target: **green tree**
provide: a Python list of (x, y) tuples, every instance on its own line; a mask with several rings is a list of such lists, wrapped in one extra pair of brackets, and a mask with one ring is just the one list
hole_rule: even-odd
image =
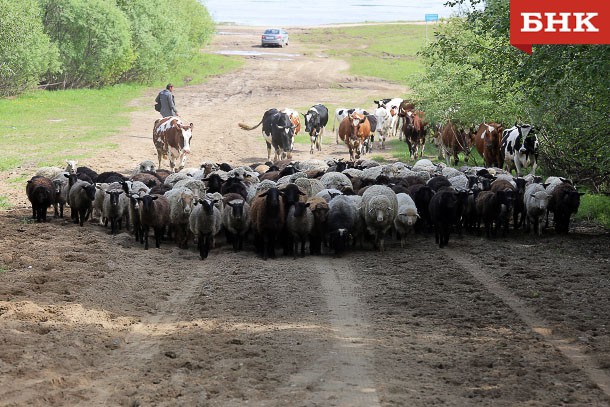
[[(596, 190), (610, 189), (610, 88), (610, 47), (591, 45), (552, 45), (534, 46), (533, 55), (526, 55), (509, 44), (509, 0), (474, 0), (475, 5), (464, 16), (439, 25), (435, 38), (422, 52), (427, 68), (426, 76), (411, 83), (426, 107), (427, 117), (446, 118), (448, 110), (456, 121), (466, 123), (473, 121), (498, 120), (510, 125), (517, 121), (529, 122), (541, 129), (540, 162), (549, 175), (559, 175), (572, 178), (579, 183), (584, 183)], [(466, 5), (466, 0), (448, 1), (448, 5)]]
[(49, 37), (44, 33), (41, 10), (37, 0), (0, 0), (0, 96), (8, 96), (18, 94), (29, 88), (37, 86), (43, 74), (57, 70), (59, 66), (58, 53), (57, 47), (52, 44)]
[(131, 68), (135, 57), (132, 47), (129, 21), (112, 0), (41, 0), (45, 9), (44, 22), (46, 31), (59, 48), (62, 70), (60, 74), (49, 73), (48, 82), (61, 82), (63, 88), (88, 87), (96, 87), (117, 83), (123, 74)]

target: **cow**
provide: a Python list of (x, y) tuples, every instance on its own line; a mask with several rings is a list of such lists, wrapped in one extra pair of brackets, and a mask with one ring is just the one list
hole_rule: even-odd
[(333, 131), (336, 136), (336, 144), (339, 144), (339, 136), (338, 132), (335, 132), (335, 123), (341, 123), (344, 118), (350, 115), (355, 112), (361, 114), (368, 115), (368, 112), (366, 110), (359, 108), (350, 108), (352, 109), (344, 108), (336, 108), (333, 123)]
[(178, 172), (184, 168), (187, 157), (191, 150), (190, 142), (192, 137), (193, 123), (185, 125), (180, 117), (172, 116), (158, 119), (154, 122), (153, 134), (153, 141), (157, 151), (158, 157), (158, 168), (161, 168), (161, 164), (162, 158), (169, 159), (170, 169), (172, 171)]
[(527, 124), (520, 125), (516, 125), (503, 131), (502, 136), (502, 150), (504, 154), (504, 167), (510, 174), (514, 167), (518, 178), (521, 174), (521, 168), (532, 166), (532, 170), (531, 174), (535, 176), (535, 171), (537, 167), (538, 151), (538, 140), (535, 129), (531, 125)]
[(292, 154), (294, 139), (294, 126), (288, 114), (278, 111), (278, 109), (273, 108), (266, 111), (258, 124), (254, 126), (249, 126), (243, 123), (238, 123), (239, 127), (245, 130), (252, 130), (258, 127), (262, 124), (262, 133), (267, 146), (268, 162), (271, 157), (271, 146), (275, 149), (274, 161), (286, 159), (292, 159)]
[(400, 118), (398, 115), (400, 106), (403, 102), (403, 98), (393, 98), (391, 99), (382, 99), (378, 101), (374, 101), (378, 107), (382, 107), (386, 108), (391, 117), (390, 132), (390, 136), (395, 136), (400, 133)]
[(339, 131), (339, 136), (345, 143), (348, 147), (351, 161), (353, 161), (360, 158), (361, 149), (364, 144), (365, 139), (370, 136), (370, 123), (365, 115), (354, 112), (340, 122)]
[(468, 163), (471, 148), (473, 143), (474, 132), (471, 128), (468, 132), (463, 128), (458, 128), (458, 126), (449, 120), (441, 129), (440, 140), (440, 144), (439, 148), (445, 157), (447, 165), (450, 165), (451, 154), (454, 159), (454, 165), (457, 165), (459, 161), (458, 154), (463, 151), (464, 155), (464, 160)]
[(280, 112), (285, 113), (289, 116), (291, 121), (295, 127), (294, 130), (294, 136), (297, 136), (301, 130), (301, 122), (299, 114), (296, 110), (291, 109), (287, 108), (283, 108)]
[(377, 122), (377, 126), (375, 132), (379, 134), (379, 141), (381, 149), (385, 149), (385, 142), (390, 133), (391, 119), (391, 115), (385, 107), (380, 107), (376, 109), (374, 114), (376, 118)]
[(309, 108), (308, 113), (303, 114), (305, 122), (305, 131), (309, 133), (311, 145), (310, 148), (310, 153), (314, 154), (314, 144), (318, 151), (321, 151), (322, 136), (325, 131), (325, 127), (328, 121), (328, 110), (323, 104), (317, 104)]
[(370, 135), (364, 140), (364, 144), (361, 147), (361, 153), (371, 153), (373, 148), (374, 138), (375, 133), (377, 128), (377, 116), (370, 114), (366, 115), (366, 117), (369, 122), (370, 126)]
[(403, 118), (404, 118), (403, 126), (401, 131), (409, 148), (410, 159), (422, 158), (425, 146), (426, 134), (425, 124), (423, 120), (424, 112), (418, 111), (407, 111)]
[(504, 128), (501, 124), (493, 123), (481, 123), (478, 128), (475, 138), (475, 145), (479, 153), (484, 158), (484, 167), (492, 167), (503, 168), (504, 160), (501, 147), (501, 139)]

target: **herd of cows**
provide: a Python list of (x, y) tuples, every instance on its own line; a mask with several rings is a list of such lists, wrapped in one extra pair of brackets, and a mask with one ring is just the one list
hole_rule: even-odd
[[(435, 164), (421, 156), (426, 137), (424, 114), (405, 101), (394, 99), (376, 101), (378, 107), (372, 115), (358, 109), (337, 109), (332, 124), (339, 123), (336, 141), (342, 140), (349, 149), (351, 160), (292, 160), (294, 137), (301, 125), (298, 112), (288, 110), (269, 109), (257, 125), (238, 124), (247, 131), (261, 126), (268, 150), (268, 162), (239, 167), (205, 162), (196, 168), (185, 168), (194, 124), (184, 124), (178, 116), (155, 120), (153, 139), (158, 154), (158, 165), (146, 160), (130, 175), (113, 172), (100, 173), (68, 159), (66, 168), (43, 167), (27, 182), (26, 193), (32, 205), (32, 217), (39, 221), (46, 221), (47, 208), (54, 206), (54, 217), (63, 217), (64, 206), (69, 205), (72, 221), (83, 226), (87, 219), (96, 219), (114, 235), (124, 226), (148, 250), (150, 231), (154, 232), (155, 246), (160, 247), (162, 240), (172, 240), (183, 249), (196, 242), (201, 258), (206, 258), (221, 230), (235, 250), (241, 250), (250, 235), (257, 251), (263, 258), (275, 257), (275, 246), (282, 246), (285, 254), (304, 255), (306, 243), (312, 255), (326, 251), (340, 253), (358, 242), (361, 247), (368, 245), (383, 251), (385, 238), (391, 233), (405, 246), (409, 234), (433, 232), (439, 248), (448, 244), (450, 234), (466, 231), (479, 234), (482, 225), (487, 237), (508, 233), (510, 223), (514, 229), (534, 227), (535, 234), (542, 234), (551, 212), (556, 233), (567, 233), (571, 216), (578, 210), (581, 195), (568, 180), (554, 176), (544, 180), (535, 176), (538, 143), (533, 126), (521, 125), (504, 130), (499, 124), (483, 123), (476, 129), (463, 129), (450, 122), (434, 130), (434, 140), (447, 163)], [(369, 152), (376, 134), (381, 145), (396, 133), (408, 143), (413, 165), (399, 162), (385, 165), (359, 157)], [(329, 122), (328, 108), (318, 104), (302, 115), (311, 140), (311, 152), (321, 149), (321, 138)], [(485, 159), (485, 167), (463, 167), (458, 170), (448, 165), (452, 156), (458, 164), (457, 152), (463, 151), (466, 157), (474, 146)], [(170, 170), (160, 169), (163, 158), (169, 159)], [(522, 176), (523, 167), (532, 167), (532, 173)], [(270, 161), (272, 147), (275, 151), (274, 161)]]

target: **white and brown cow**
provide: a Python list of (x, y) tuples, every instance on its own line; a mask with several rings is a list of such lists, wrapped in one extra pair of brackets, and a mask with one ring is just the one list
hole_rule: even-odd
[(161, 162), (162, 158), (169, 159), (170, 170), (177, 172), (184, 168), (187, 157), (190, 152), (190, 144), (192, 136), (193, 122), (188, 125), (184, 125), (181, 119), (175, 116), (156, 119), (153, 130), (153, 141), (157, 151), (159, 163), (158, 168), (161, 168)]

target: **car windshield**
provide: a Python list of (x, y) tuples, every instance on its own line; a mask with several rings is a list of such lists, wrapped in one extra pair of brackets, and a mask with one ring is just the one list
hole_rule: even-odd
[(263, 33), (266, 34), (279, 34), (279, 30), (277, 29), (268, 29)]

